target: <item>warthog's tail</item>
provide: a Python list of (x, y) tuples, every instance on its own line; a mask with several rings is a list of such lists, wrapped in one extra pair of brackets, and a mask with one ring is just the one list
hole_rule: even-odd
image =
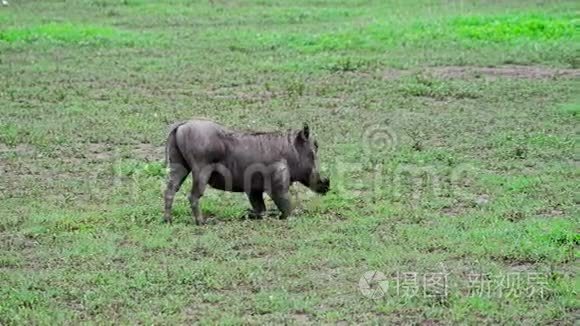
[(172, 142), (176, 145), (176, 142), (174, 141), (176, 132), (178, 128), (182, 125), (186, 123), (187, 122), (177, 122), (170, 125), (167, 139), (165, 149), (165, 167), (169, 167), (170, 162), (169, 161), (169, 147)]

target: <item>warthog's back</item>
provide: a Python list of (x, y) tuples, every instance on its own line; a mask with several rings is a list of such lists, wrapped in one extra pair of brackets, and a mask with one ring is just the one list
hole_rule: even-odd
[(176, 144), (183, 156), (192, 166), (197, 165), (202, 165), (218, 162), (224, 160), (226, 155), (226, 138), (227, 130), (215, 122), (207, 120), (191, 120), (179, 126), (176, 131)]

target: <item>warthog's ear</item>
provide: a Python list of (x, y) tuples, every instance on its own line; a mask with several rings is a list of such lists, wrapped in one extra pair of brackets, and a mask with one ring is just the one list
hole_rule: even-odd
[(303, 125), (303, 130), (302, 128), (301, 135), (305, 138), (303, 139), (308, 139), (310, 134), (310, 132), (309, 128), (308, 123), (305, 122)]
[(296, 138), (296, 143), (299, 144), (304, 144), (308, 139), (310, 134), (309, 127), (307, 123), (304, 123), (303, 128), (297, 133)]

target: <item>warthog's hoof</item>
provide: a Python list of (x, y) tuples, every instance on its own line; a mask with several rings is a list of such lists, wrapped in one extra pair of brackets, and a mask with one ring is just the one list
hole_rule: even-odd
[(242, 219), (255, 220), (260, 220), (264, 218), (264, 213), (258, 213), (251, 209), (249, 209), (242, 215)]
[(252, 213), (253, 214), (248, 214), (247, 217), (248, 219), (255, 220), (261, 220), (263, 219), (263, 215), (254, 214)]
[(321, 180), (320, 187), (320, 193), (322, 194), (326, 194), (330, 189), (330, 181), (328, 178), (324, 178)]

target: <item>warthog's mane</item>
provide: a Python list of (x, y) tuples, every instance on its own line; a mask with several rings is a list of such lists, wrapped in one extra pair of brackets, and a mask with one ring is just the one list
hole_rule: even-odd
[(289, 154), (295, 152), (294, 141), (299, 132), (291, 130), (283, 131), (237, 131), (227, 130), (223, 135), (236, 142), (245, 142), (255, 144), (258, 148), (262, 148), (264, 152), (281, 152)]
[(239, 137), (246, 137), (267, 138), (265, 139), (272, 138), (288, 138), (297, 135), (299, 131), (289, 130), (285, 131), (229, 131), (226, 133), (228, 136)]
[(218, 124), (214, 121), (210, 119), (203, 117), (195, 117), (194, 120), (198, 120), (209, 121), (214, 123), (222, 128), (222, 134), (229, 137), (246, 137), (269, 138), (286, 138), (291, 139), (291, 137), (296, 137), (301, 130), (296, 130), (288, 129), (285, 131), (268, 131), (242, 130), (231, 129), (227, 127), (222, 126)]

